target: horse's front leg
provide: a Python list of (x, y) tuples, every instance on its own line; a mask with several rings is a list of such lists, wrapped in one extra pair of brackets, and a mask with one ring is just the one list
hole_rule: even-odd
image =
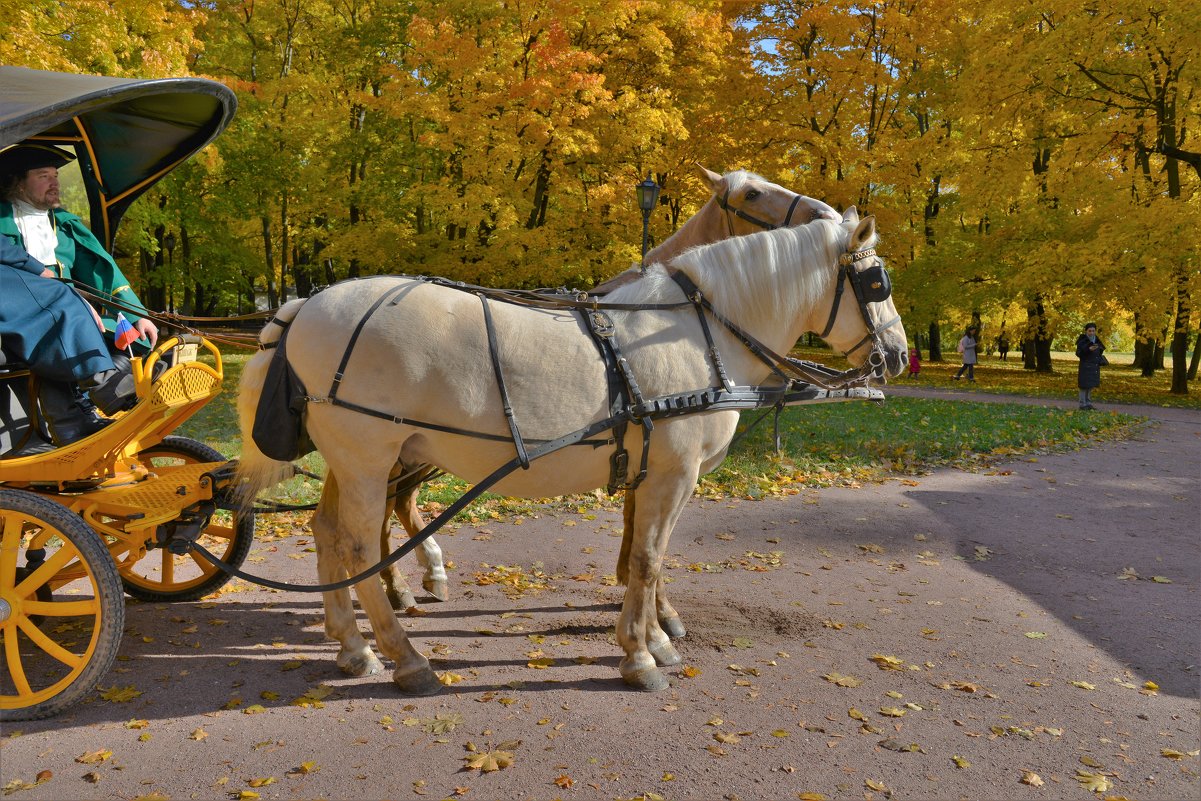
[[(376, 535), (383, 524), (387, 485), (384, 481), (371, 481), (371, 471), (365, 467), (353, 487), (342, 486), (338, 507), (337, 543), (346, 570), (352, 575), (365, 571), (377, 564), (380, 556)], [(414, 648), (399, 623), (379, 580), (373, 575), (354, 585), (360, 603), (370, 620), (380, 651), (396, 663), (392, 681), (403, 691), (413, 695), (427, 695), (438, 691), (441, 686), (426, 657)]]
[[(629, 556), (633, 538), (633, 523), (636, 506), (636, 491), (627, 491), (623, 508), (623, 537), (618, 559), (616, 574), (619, 584), (629, 586)], [(686, 634), (686, 629), (678, 613), (668, 600), (665, 581), (660, 577), (656, 589), (656, 615), (661, 628), (670, 638), (683, 638)]]
[[(357, 626), (349, 588), (323, 592), (326, 634), (341, 645), (336, 661), (340, 671), (352, 676), (365, 676), (381, 672), (383, 667)], [(310, 524), (314, 537), (317, 556), (319, 582), (323, 584), (336, 582), (348, 576), (341, 561), (336, 540), (336, 522), (338, 511), (338, 487), (335, 475), (330, 471), (323, 485), (322, 495)]]
[(680, 663), (680, 658), (658, 621), (657, 589), (659, 584), (663, 558), (672, 530), (690, 495), (696, 480), (696, 467), (685, 473), (665, 474), (659, 479), (649, 477), (643, 484), (639, 502), (633, 514), (632, 538), (627, 562), (629, 582), (616, 629), (618, 643), (627, 652), (619, 667), (624, 682), (637, 689), (650, 691), (664, 689), (669, 683), (658, 667)]

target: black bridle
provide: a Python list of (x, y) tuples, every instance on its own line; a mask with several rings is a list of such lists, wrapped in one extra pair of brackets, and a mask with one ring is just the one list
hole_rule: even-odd
[(803, 196), (799, 194), (795, 195), (789, 207), (783, 223), (778, 225), (759, 219), (729, 204), (729, 196), (730, 192), (728, 188), (725, 195), (717, 199), (718, 206), (727, 213), (726, 217), (730, 235), (734, 237), (733, 225), (729, 215), (731, 214), (766, 230), (775, 230), (781, 227), (789, 227), (794, 212)]
[[(819, 336), (826, 338), (832, 330), (836, 320), (844, 288), (844, 281), (850, 284), (865, 324), (868, 330), (864, 337), (843, 354), (847, 357), (869, 342), (874, 345), (867, 361), (878, 367), (883, 365), (884, 349), (880, 334), (901, 320), (898, 314), (886, 323), (876, 323), (868, 307), (869, 303), (882, 303), (891, 296), (891, 282), (882, 260), (878, 257), (873, 247), (856, 251), (843, 253), (839, 258), (839, 275), (831, 311), (825, 327)], [(862, 270), (856, 268), (856, 263), (872, 257), (876, 259), (874, 263)]]

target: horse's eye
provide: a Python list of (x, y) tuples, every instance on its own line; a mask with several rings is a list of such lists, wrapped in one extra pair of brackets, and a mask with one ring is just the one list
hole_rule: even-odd
[(758, 198), (761, 194), (760, 190), (753, 189), (749, 189), (745, 195), (745, 199), (748, 201), (752, 201)]

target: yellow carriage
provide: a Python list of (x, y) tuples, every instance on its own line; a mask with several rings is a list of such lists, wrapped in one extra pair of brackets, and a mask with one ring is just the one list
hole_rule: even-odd
[[(222, 356), (213, 344), (200, 336), (164, 336), (152, 353), (133, 361), (137, 403), (100, 431), (60, 448), (48, 448), (36, 401), (36, 379), (25, 366), (5, 361), (0, 336), (0, 651), (0, 720), (38, 719), (61, 712), (89, 692), (108, 671), (118, 651), (124, 624), (124, 593), (145, 601), (192, 601), (220, 588), (230, 576), (203, 560), (170, 551), (165, 543), (180, 532), (195, 536), (228, 565), (240, 565), (251, 547), (254, 517), (220, 508), (229, 464), (215, 448), (171, 433), (222, 390)], [(197, 79), (123, 80), (0, 67), (0, 147), (32, 139), (74, 149), (80, 163), (95, 234), (110, 249), (119, 217), (140, 194), (216, 137), (231, 119), (237, 105), (233, 93), (218, 83)]]

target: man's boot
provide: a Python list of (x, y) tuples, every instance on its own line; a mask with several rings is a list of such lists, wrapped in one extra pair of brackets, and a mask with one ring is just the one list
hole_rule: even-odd
[(135, 384), (130, 360), (122, 354), (113, 354), (114, 369), (102, 372), (80, 382), (81, 388), (87, 391), (92, 401), (107, 415), (112, 415), (130, 408), (137, 402)]
[(94, 409), (81, 403), (83, 396), (74, 385), (58, 381), (42, 380), (39, 384), (39, 405), (41, 417), (45, 423), (52, 442), (59, 447), (75, 442), (99, 431), (112, 422), (96, 414)]

